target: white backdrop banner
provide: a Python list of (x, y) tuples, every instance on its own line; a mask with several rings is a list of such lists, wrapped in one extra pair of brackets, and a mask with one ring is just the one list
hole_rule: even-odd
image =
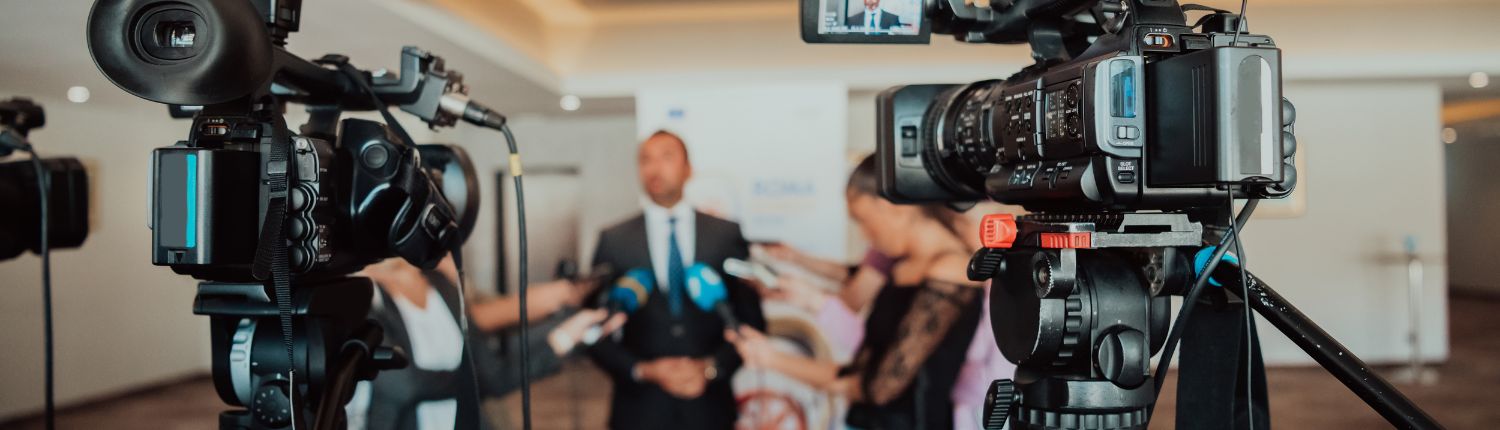
[(643, 89), (636, 94), (636, 116), (641, 139), (658, 130), (667, 130), (681, 136), (688, 147), (695, 174), (685, 190), (687, 200), (703, 211), (739, 222), (749, 241), (781, 241), (813, 254), (842, 261), (846, 259), (848, 222), (845, 206), (844, 187), (848, 170), (846, 156), (848, 93), (845, 84), (837, 82), (802, 82)]

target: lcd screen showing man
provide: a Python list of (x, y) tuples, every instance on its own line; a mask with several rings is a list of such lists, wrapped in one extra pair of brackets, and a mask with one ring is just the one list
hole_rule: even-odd
[(922, 17), (921, 0), (822, 0), (820, 10), (822, 17), (818, 30), (819, 34), (868, 34), (917, 35)]

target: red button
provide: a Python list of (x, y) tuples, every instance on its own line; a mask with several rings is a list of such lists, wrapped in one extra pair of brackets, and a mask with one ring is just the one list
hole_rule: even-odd
[(1058, 249), (1076, 248), (1091, 248), (1091, 233), (1087, 232), (1075, 232), (1071, 233), (1042, 233), (1040, 236), (1040, 246), (1043, 248)]
[(1010, 248), (1013, 244), (1018, 232), (1014, 216), (1010, 214), (991, 214), (984, 217), (981, 222), (980, 233), (982, 245), (987, 248)]

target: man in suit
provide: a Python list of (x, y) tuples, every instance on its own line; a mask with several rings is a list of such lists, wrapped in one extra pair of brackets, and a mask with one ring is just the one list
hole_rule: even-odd
[[(639, 178), (646, 195), (642, 200), (643, 213), (605, 230), (600, 236), (593, 262), (596, 267), (605, 264), (618, 270), (650, 268), (657, 281), (644, 306), (633, 313), (615, 338), (600, 341), (589, 350), (593, 360), (613, 378), (614, 387), (609, 426), (614, 429), (732, 429), (738, 414), (730, 380), (742, 362), (733, 346), (722, 338), (726, 323), (714, 312), (697, 309), (688, 295), (685, 269), (695, 263), (703, 263), (722, 273), (726, 258), (748, 258), (748, 244), (735, 223), (697, 212), (683, 200), (683, 189), (692, 172), (685, 144), (678, 136), (664, 131), (653, 134), (641, 144), (638, 153)], [(726, 275), (730, 308), (739, 323), (762, 329), (766, 326), (757, 293)]]
[(880, 0), (864, 0), (865, 9), (853, 15), (846, 18), (846, 25), (850, 27), (862, 27), (867, 29), (880, 30), (889, 30), (900, 26), (900, 18), (898, 15), (889, 13), (880, 8)]

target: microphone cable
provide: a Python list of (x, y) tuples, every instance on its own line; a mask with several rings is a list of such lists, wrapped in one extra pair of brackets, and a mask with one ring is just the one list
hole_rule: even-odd
[(44, 429), (49, 430), (55, 429), (55, 352), (50, 255), (50, 173), (42, 162), (39, 155), (25, 137), (19, 133), (7, 129), (0, 132), (0, 149), (9, 148), (19, 150), (29, 154), (36, 178), (38, 191), (39, 233), (39, 252), (42, 262), (42, 283), (44, 334)]
[(521, 386), (523, 425), (523, 430), (531, 430), (532, 426), (530, 376), (529, 325), (527, 308), (528, 270), (527, 234), (524, 199), (523, 174), (522, 164), (515, 137), (504, 119), (500, 117), (499, 121), (494, 121), (498, 127), (486, 124), (492, 128), (498, 128), (504, 136), (509, 150), (509, 168), (514, 182), (517, 216), (519, 253), (518, 286), (519, 312), (520, 324)]

